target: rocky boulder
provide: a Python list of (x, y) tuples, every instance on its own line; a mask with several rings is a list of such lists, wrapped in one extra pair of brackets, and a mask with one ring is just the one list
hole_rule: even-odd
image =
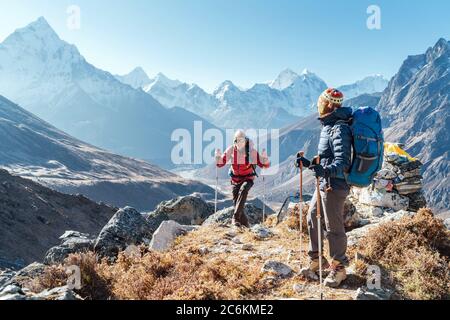
[(9, 282), (10, 284), (11, 279), (15, 276), (16, 272), (12, 270), (2, 270), (4, 271), (0, 271), (0, 291), (1, 291), (6, 287)]
[(260, 240), (264, 240), (269, 238), (273, 236), (273, 232), (269, 229), (259, 224), (254, 226), (251, 229), (251, 231), (254, 235), (256, 239)]
[(399, 220), (404, 217), (409, 217), (413, 216), (416, 212), (412, 212), (403, 210), (398, 211), (393, 213), (385, 211), (381, 218), (373, 218), (370, 223), (360, 228), (356, 228), (349, 232), (347, 232), (348, 242), (348, 246), (353, 246), (357, 245), (362, 238), (372, 229), (376, 227), (381, 223), (387, 223)]
[(83, 300), (80, 296), (66, 286), (62, 286), (62, 287), (53, 288), (53, 289), (46, 290), (40, 293), (29, 296), (29, 300), (49, 300), (56, 301), (63, 300), (70, 301), (79, 300)]
[(119, 210), (104, 227), (101, 231), (95, 242), (94, 247), (95, 252), (104, 257), (116, 257), (118, 253), (130, 245), (137, 245), (143, 243), (149, 243), (152, 236), (155, 230), (139, 212), (133, 208), (129, 207), (124, 208)]
[(0, 291), (3, 291), (7, 287), (13, 285), (20, 286), (20, 284), (27, 281), (35, 278), (43, 273), (46, 265), (36, 262), (33, 263), (18, 271), (9, 270), (5, 270), (0, 272)]
[(345, 227), (348, 229), (352, 229), (361, 226), (361, 217), (360, 217), (354, 204), (347, 198), (344, 204), (344, 219)]
[(32, 279), (35, 278), (43, 273), (45, 269), (45, 265), (41, 263), (37, 262), (35, 262), (31, 264), (22, 269), (15, 273), (11, 280), (10, 279), (10, 283), (18, 283), (24, 280)]
[(198, 195), (187, 196), (181, 197), (160, 203), (155, 210), (147, 215), (146, 219), (151, 226), (156, 230), (163, 221), (171, 220), (183, 225), (201, 225), (210, 215), (214, 214), (214, 206), (206, 202)]
[(174, 221), (164, 221), (155, 232), (150, 243), (150, 249), (158, 251), (164, 251), (168, 249), (172, 244), (176, 238), (187, 233), (188, 232), (193, 230), (196, 228), (193, 226), (184, 226)]
[[(203, 224), (205, 225), (218, 224), (230, 224), (232, 217), (234, 213), (234, 207), (230, 207), (219, 211), (215, 214), (211, 215)], [(253, 225), (261, 223), (262, 220), (263, 210), (251, 204), (245, 204), (245, 214), (246, 214), (250, 224)]]
[(89, 235), (75, 231), (67, 231), (60, 237), (61, 241), (61, 244), (50, 249), (47, 252), (44, 259), (44, 263), (49, 265), (63, 262), (69, 255), (75, 253), (88, 251), (93, 250), (94, 244), (95, 239)]
[(444, 225), (446, 226), (447, 230), (450, 230), (450, 218), (448, 218), (444, 220)]
[(358, 288), (354, 295), (353, 299), (356, 300), (390, 300), (392, 296), (393, 292), (391, 290), (383, 289), (372, 289), (370, 290), (364, 287), (359, 287), (361, 288)]
[(0, 290), (0, 301), (4, 301), (9, 300), (9, 301), (14, 300), (26, 300), (26, 297), (24, 292), (23, 292), (21, 287), (17, 285), (8, 285)]
[(67, 287), (68, 286), (59, 287), (43, 291), (37, 294), (32, 293), (28, 290), (17, 285), (13, 284), (14, 285), (9, 285), (1, 290), (0, 291), (0, 301), (13, 300), (84, 300), (72, 290)]
[(288, 277), (293, 274), (293, 269), (288, 266), (287, 265), (277, 261), (270, 260), (265, 262), (261, 270), (262, 274), (267, 272), (275, 275), (275, 276), (284, 278)]

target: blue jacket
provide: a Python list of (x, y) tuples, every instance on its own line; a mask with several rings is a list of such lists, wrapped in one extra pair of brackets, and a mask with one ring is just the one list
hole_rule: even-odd
[[(350, 189), (349, 185), (345, 182), (344, 172), (348, 172), (351, 166), (352, 140), (352, 134), (349, 123), (353, 113), (351, 108), (341, 107), (329, 115), (319, 120), (321, 121), (322, 127), (318, 150), (321, 160), (321, 164), (329, 175), (329, 180), (330, 184), (333, 189), (348, 190)], [(321, 190), (325, 190), (327, 179), (321, 178)]]

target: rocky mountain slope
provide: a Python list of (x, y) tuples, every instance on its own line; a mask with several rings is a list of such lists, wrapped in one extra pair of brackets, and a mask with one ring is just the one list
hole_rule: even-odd
[(160, 201), (170, 199), (176, 196), (189, 194), (195, 191), (212, 194), (212, 189), (200, 183), (185, 179), (146, 162), (113, 154), (78, 140), (57, 129), (6, 99), (0, 96), (0, 134), (1, 138), (0, 151), (0, 166), (18, 175), (33, 179), (47, 186), (66, 193), (81, 193), (97, 201), (103, 201), (118, 206), (132, 205), (141, 210), (152, 210)]
[(406, 144), (406, 150), (417, 156), (424, 163), (425, 192), (430, 205), (440, 211), (448, 211), (450, 200), (450, 180), (449, 175), (450, 167), (450, 44), (446, 39), (440, 39), (434, 46), (429, 48), (426, 53), (408, 57), (404, 62), (399, 71), (391, 80), (388, 87), (384, 92), (378, 106), (386, 127), (385, 134), (387, 140)]
[(17, 30), (0, 44), (0, 94), (17, 103), (29, 111), (74, 137), (116, 153), (146, 160), (166, 166), (170, 163), (170, 152), (175, 143), (171, 141), (171, 134), (176, 129), (183, 128), (192, 132), (194, 125), (192, 120), (202, 121), (204, 129), (214, 127), (202, 118), (182, 109), (167, 109), (152, 97), (141, 90), (122, 83), (109, 73), (99, 69), (88, 63), (75, 46), (61, 40), (43, 17), (38, 20), (23, 28)]
[[(246, 211), (252, 225), (251, 230), (229, 226), (233, 209), (225, 209), (212, 215), (210, 206), (195, 197), (187, 197), (160, 204), (155, 212), (149, 215), (142, 215), (131, 207), (120, 209), (98, 233), (92, 236), (73, 231), (65, 233), (60, 244), (47, 251), (46, 265), (35, 263), (20, 271), (0, 273), (0, 300), (7, 300), (87, 300), (122, 299), (126, 300), (183, 299), (287, 299), (316, 300), (321, 298), (317, 275), (301, 276), (298, 270), (306, 263), (307, 233), (300, 240), (298, 203), (278, 220), (276, 215), (269, 215), (262, 224), (262, 210), (248, 205)], [(450, 234), (442, 221), (435, 218), (429, 210), (423, 209), (418, 212), (379, 210), (362, 206), (351, 197), (345, 207), (345, 222), (349, 244), (348, 255), (351, 261), (348, 271), (348, 277), (338, 289), (324, 288), (323, 299), (334, 300), (446, 299), (450, 295), (448, 261), (450, 254)], [(383, 269), (380, 289), (367, 288), (367, 267), (374, 264)], [(74, 291), (67, 287), (67, 266), (78, 266), (82, 275), (81, 286)], [(411, 244), (409, 250), (404, 250), (404, 241), (408, 236), (421, 240)], [(68, 247), (68, 243), (85, 243), (87, 240), (91, 245), (82, 248)], [(306, 215), (309, 204), (305, 201), (301, 215)], [(306, 222), (303, 218), (303, 232), (306, 232)], [(183, 225), (181, 221), (191, 221), (191, 225)], [(399, 271), (397, 267), (401, 267), (409, 272)], [(414, 250), (415, 256), (408, 256)], [(97, 258), (108, 258), (101, 261)]]
[[(449, 96), (450, 92), (449, 57), (449, 44), (447, 40), (441, 39), (424, 54), (408, 57), (383, 93), (366, 94), (347, 100), (344, 104), (349, 107), (371, 106), (378, 110), (382, 116), (385, 136), (385, 140), (389, 142), (403, 143), (407, 151), (423, 163), (424, 190), (429, 206), (434, 209), (436, 213), (447, 213), (450, 204), (449, 193), (450, 181), (448, 180), (449, 162), (448, 150), (450, 149), (449, 134)], [(268, 188), (274, 188), (281, 195), (292, 193), (296, 188), (297, 182), (295, 177), (298, 173), (292, 167), (292, 156), (300, 150), (304, 150), (307, 157), (313, 157), (317, 151), (318, 140), (320, 125), (317, 117), (313, 115), (285, 128), (280, 131), (280, 172), (278, 176), (271, 178), (267, 178)], [(281, 182), (279, 175), (284, 177)], [(261, 194), (260, 188), (257, 194)], [(278, 200), (283, 197), (277, 196)]]
[(77, 230), (88, 233), (98, 233), (108, 220), (113, 216), (117, 209), (102, 204), (98, 204), (80, 195), (75, 196), (63, 194), (40, 185), (30, 180), (11, 175), (5, 170), (0, 169), (0, 267), (21, 267), (35, 261), (42, 261), (45, 253), (49, 248), (58, 244), (60, 236), (67, 230)]

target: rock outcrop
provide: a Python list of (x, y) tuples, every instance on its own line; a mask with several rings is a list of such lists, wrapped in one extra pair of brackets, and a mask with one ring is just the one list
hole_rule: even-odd
[(66, 286), (54, 288), (49, 290), (45, 290), (39, 293), (33, 293), (28, 290), (17, 285), (10, 285), (0, 290), (0, 301), (10, 300), (75, 300), (83, 300), (80, 296)]
[(95, 239), (88, 234), (81, 233), (76, 231), (67, 231), (60, 237), (61, 241), (61, 244), (50, 249), (47, 252), (44, 259), (44, 263), (49, 265), (63, 262), (70, 254), (75, 253), (91, 251), (93, 248)]
[(120, 251), (124, 250), (127, 246), (144, 243), (148, 244), (155, 230), (140, 213), (133, 208), (129, 207), (124, 208), (119, 210), (103, 228), (95, 241), (94, 248), (95, 252), (104, 257), (116, 257)]
[[(103, 228), (95, 240), (89, 235), (74, 231), (66, 231), (60, 238), (62, 243), (48, 251), (45, 262), (52, 265), (61, 263), (71, 253), (83, 252), (93, 249), (97, 256), (109, 258), (107, 264), (114, 264), (118, 253), (122, 251), (131, 263), (147, 257), (157, 257), (180, 253), (176, 250), (185, 250), (189, 261), (193, 254), (198, 254), (204, 261), (222, 259), (221, 265), (230, 259), (236, 262), (252, 266), (256, 276), (261, 278), (260, 285), (274, 287), (278, 295), (283, 293), (287, 285), (291, 288), (292, 294), (305, 298), (316, 298), (318, 293), (317, 274), (304, 279), (299, 273), (299, 266), (306, 262), (307, 237), (303, 238), (303, 249), (300, 255), (298, 230), (291, 227), (290, 216), (296, 213), (296, 208), (289, 207), (285, 221), (275, 224), (274, 219), (270, 217), (261, 225), (262, 210), (251, 205), (246, 205), (246, 212), (252, 225), (250, 229), (236, 227), (229, 224), (234, 211), (232, 207), (220, 211), (208, 217), (201, 226), (195, 225), (184, 225), (172, 220), (161, 221), (157, 226), (154, 214), (142, 214), (130, 207), (121, 208)], [(76, 292), (65, 286), (48, 289), (38, 293), (32, 293), (24, 284), (42, 275), (47, 266), (39, 263), (34, 263), (18, 272), (8, 271), (0, 272), (0, 300), (77, 300), (82, 298)], [(349, 248), (354, 249), (370, 230), (384, 223), (415, 215), (414, 211), (398, 210), (362, 204), (355, 197), (350, 196), (345, 206), (347, 228), (351, 230), (347, 233)], [(194, 217), (202, 217), (206, 211), (208, 215), (211, 208), (200, 199), (195, 197), (186, 199), (180, 198), (160, 204), (158, 214), (165, 215), (165, 219), (172, 215), (176, 217), (179, 209), (186, 208), (187, 213), (181, 215), (182, 219), (187, 219), (194, 223), (199, 222)], [(332, 296), (336, 293), (345, 299), (366, 300), (384, 300), (391, 299), (393, 292), (389, 286), (378, 290), (370, 290), (355, 284), (351, 280), (344, 283), (343, 288), (335, 289), (326, 289), (327, 295)], [(349, 270), (349, 277), (356, 277), (352, 266)], [(141, 244), (148, 247), (142, 252)], [(298, 283), (303, 278), (306, 282)], [(148, 254), (142, 255), (146, 250)]]
[(160, 203), (155, 210), (147, 215), (147, 222), (156, 230), (163, 221), (170, 220), (186, 225), (201, 225), (210, 215), (214, 214), (214, 206), (204, 201), (199, 196), (192, 195), (181, 197)]
[(285, 264), (278, 261), (274, 261), (270, 260), (265, 262), (261, 270), (262, 272), (266, 272), (271, 273), (278, 277), (287, 277), (293, 274), (293, 270), (288, 266)]
[(181, 225), (174, 221), (164, 221), (155, 232), (150, 243), (149, 248), (153, 250), (160, 251), (164, 251), (168, 249), (173, 242), (177, 237), (185, 234), (190, 231), (195, 230), (195, 226), (191, 226)]
[[(219, 211), (208, 218), (203, 224), (208, 225), (216, 223), (217, 224), (227, 224), (231, 223), (231, 220), (234, 213), (234, 207), (230, 207)], [(263, 214), (263, 210), (255, 206), (250, 204), (245, 204), (245, 214), (246, 214), (250, 224), (254, 225), (262, 222)]]

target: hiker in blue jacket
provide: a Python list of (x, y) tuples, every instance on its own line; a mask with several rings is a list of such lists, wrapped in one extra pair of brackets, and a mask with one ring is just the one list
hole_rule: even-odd
[[(324, 258), (322, 258), (322, 270), (328, 269), (330, 271), (323, 284), (330, 287), (337, 287), (347, 278), (345, 267), (349, 264), (346, 256), (347, 246), (347, 239), (344, 224), (344, 203), (350, 191), (350, 187), (345, 180), (344, 173), (349, 171), (351, 166), (352, 134), (349, 124), (352, 116), (352, 108), (342, 107), (344, 96), (340, 91), (330, 88), (323, 92), (318, 101), (319, 119), (322, 127), (318, 149), (318, 154), (320, 158), (320, 165), (303, 157), (297, 157), (296, 166), (302, 165), (313, 171), (316, 177), (320, 177), (320, 191), (322, 200), (321, 211), (325, 224), (329, 246), (329, 252), (331, 259), (331, 264)], [(317, 207), (317, 194), (315, 193), (312, 198), (307, 218), (310, 240), (308, 254), (310, 258), (309, 266), (301, 270), (302, 274), (306, 276), (319, 271), (319, 255), (318, 232), (323, 232), (323, 226), (318, 226), (316, 217)]]

